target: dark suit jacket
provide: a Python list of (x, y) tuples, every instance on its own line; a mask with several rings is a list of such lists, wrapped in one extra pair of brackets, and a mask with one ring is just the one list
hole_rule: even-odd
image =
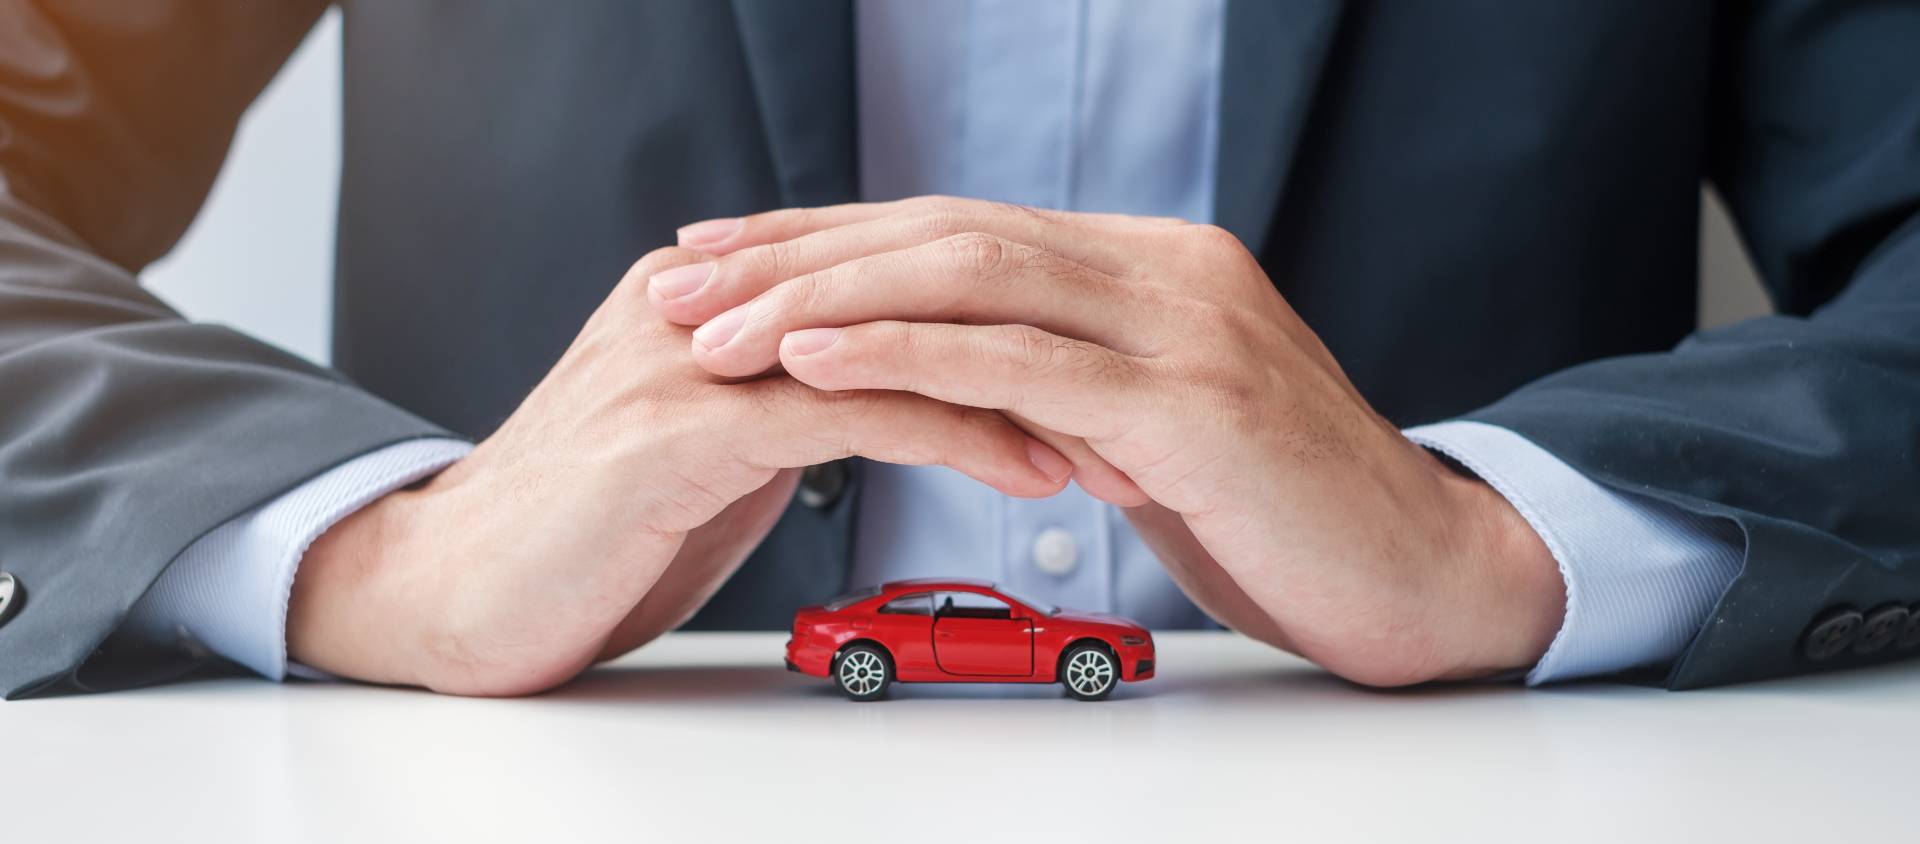
[[(1401, 425), (1464, 415), (1515, 430), (1601, 483), (1737, 522), (1746, 537), (1745, 568), (1667, 679), (1682, 688), (1891, 658), (1898, 648), (1813, 662), (1797, 643), (1823, 613), (1920, 601), (1920, 16), (1910, 3), (1675, 3), (1664, 0), (1414, 3), (1232, 0), (1225, 53), (1217, 221), (1240, 236), (1378, 409)], [(136, 285), (134, 272), (166, 251), (187, 226), (218, 168), (237, 118), (322, 11), (324, 2), (72, 2), (0, 10), (0, 568), (18, 576), (27, 600), (0, 630), (0, 692), (142, 683), (193, 664), (191, 649), (135, 649), (110, 636), (133, 601), (199, 535), (334, 465), (397, 441), (447, 432), (482, 438), (517, 404), (631, 262), (692, 219), (858, 197), (849, 1), (457, 3), (399, 0), (345, 3), (345, 133), (334, 332), (337, 372), (316, 367), (222, 327), (187, 323)], [(843, 584), (858, 470), (824, 474), (695, 626), (770, 627)], [(1726, 195), (1781, 314), (1695, 335), (1697, 190), (1705, 178)]]

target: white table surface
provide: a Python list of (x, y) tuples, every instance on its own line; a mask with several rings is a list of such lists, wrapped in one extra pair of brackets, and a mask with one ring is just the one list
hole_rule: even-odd
[(400, 689), (223, 678), (113, 694), (0, 703), (0, 842), (446, 840), (796, 841), (1093, 840), (1291, 840), (1764, 841), (1915, 840), (1920, 823), (1920, 664), (1682, 693), (1598, 682), (1540, 690), (1478, 684), (1381, 693), (1347, 685), (1298, 660), (1226, 633), (1159, 634), (1159, 676), (1094, 705), (1065, 699), (1058, 687), (896, 685), (889, 701), (855, 705), (822, 681), (782, 670), (782, 634), (674, 634), (546, 696), (516, 700), (457, 699)]

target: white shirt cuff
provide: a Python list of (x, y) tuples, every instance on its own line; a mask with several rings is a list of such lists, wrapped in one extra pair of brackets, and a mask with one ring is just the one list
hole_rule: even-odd
[(131, 610), (120, 631), (157, 642), (203, 648), (276, 681), (288, 675), (285, 635), (288, 604), (298, 564), (310, 544), (336, 522), (384, 495), (437, 472), (466, 455), (473, 447), (464, 441), (435, 438), (398, 443), (341, 464), (277, 498), (214, 529), (183, 551)]
[(1745, 541), (1736, 525), (1723, 519), (1698, 515), (1649, 497), (1618, 491), (1598, 484), (1523, 437), (1507, 429), (1478, 422), (1452, 421), (1405, 430), (1408, 439), (1451, 457), (1484, 480), (1511, 503), (1539, 535), (1558, 563), (1567, 590), (1564, 624), (1543, 657), (1526, 676), (1529, 686), (1672, 662), (1701, 628), (1717, 601), (1742, 568)]

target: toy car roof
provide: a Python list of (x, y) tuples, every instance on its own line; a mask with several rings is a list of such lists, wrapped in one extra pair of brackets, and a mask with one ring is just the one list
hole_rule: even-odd
[(923, 578), (888, 582), (881, 587), (884, 592), (891, 593), (902, 591), (936, 589), (943, 587), (953, 587), (967, 589), (983, 589), (992, 590), (997, 588), (993, 582), (979, 579), (959, 578)]

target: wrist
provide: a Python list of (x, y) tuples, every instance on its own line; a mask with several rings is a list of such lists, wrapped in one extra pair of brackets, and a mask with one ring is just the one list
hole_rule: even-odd
[(1456, 657), (1444, 680), (1480, 677), (1532, 668), (1544, 655), (1565, 622), (1566, 586), (1555, 557), (1523, 515), (1497, 490), (1477, 476), (1450, 466), (1422, 448), (1438, 477), (1447, 516), (1446, 585), (1455, 593), (1433, 605), (1447, 609), (1448, 617), (1443, 620), (1456, 644)]
[(411, 529), (419, 524), (420, 489), (402, 489), (382, 496), (336, 522), (308, 547), (297, 570), (288, 608), (286, 638), (289, 659), (334, 675), (375, 683), (424, 685), (418, 644), (426, 639), (416, 631), (432, 593), (407, 582), (418, 574), (401, 568), (401, 561), (418, 559), (405, 549)]

